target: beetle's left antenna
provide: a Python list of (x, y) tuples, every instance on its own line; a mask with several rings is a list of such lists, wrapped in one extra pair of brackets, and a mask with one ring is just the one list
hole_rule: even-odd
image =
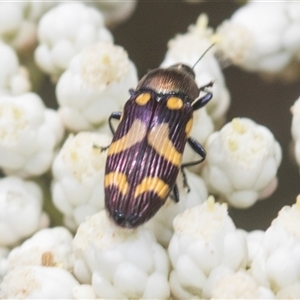
[(195, 67), (204, 56), (215, 44), (216, 43), (214, 43), (210, 45), (204, 52), (200, 57), (195, 63), (192, 68), (193, 70)]

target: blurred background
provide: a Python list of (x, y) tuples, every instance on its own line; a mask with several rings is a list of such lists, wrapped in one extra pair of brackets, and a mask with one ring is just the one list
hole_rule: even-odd
[[(279, 180), (278, 187), (272, 196), (255, 204), (252, 208), (244, 210), (230, 209), (230, 214), (237, 226), (247, 230), (266, 229), (283, 206), (293, 204), (300, 190), (300, 177), (298, 169), (292, 158), (290, 149), (291, 139), (291, 117), (290, 108), (294, 102), (300, 95), (300, 82), (288, 83), (277, 81), (270, 82), (263, 79), (256, 74), (246, 72), (231, 66), (223, 70), (228, 87), (231, 94), (231, 104), (227, 117), (227, 122), (236, 117), (247, 117), (252, 119), (256, 122), (269, 128), (282, 147), (283, 157), (278, 176)], [(131, 17), (112, 31), (116, 44), (123, 46), (128, 52), (131, 59), (138, 68), (139, 78), (149, 70), (158, 67), (162, 61), (167, 49), (167, 42), (177, 34), (186, 32), (189, 25), (196, 22), (198, 16), (202, 13), (206, 13), (209, 18), (209, 26), (215, 28), (224, 20), (230, 17), (240, 4), (233, 2), (212, 1), (203, 3), (188, 3), (181, 1), (139, 1), (135, 11)], [(57, 108), (53, 86), (47, 78), (44, 84), (41, 95), (47, 102), (47, 106)]]

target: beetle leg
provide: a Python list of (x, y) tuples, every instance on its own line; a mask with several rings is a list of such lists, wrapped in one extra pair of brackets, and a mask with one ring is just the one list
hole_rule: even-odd
[(109, 148), (110, 144), (109, 145), (105, 147), (101, 147), (95, 144), (94, 143), (92, 147), (95, 149), (100, 150), (100, 152), (101, 152), (105, 151)]
[(173, 188), (173, 194), (171, 196), (172, 200), (176, 203), (178, 203), (180, 199), (179, 192), (177, 184), (175, 184)]
[[(111, 120), (114, 119), (120, 120), (121, 116), (121, 112), (115, 112), (111, 113), (111, 114), (109, 118), (109, 125), (110, 129), (113, 134), (115, 133), (115, 131), (112, 124)], [(109, 145), (105, 147), (101, 147), (95, 144), (93, 144), (93, 148), (101, 150), (99, 151), (101, 152), (105, 151), (109, 148), (110, 144)]]
[(201, 156), (201, 159), (196, 161), (192, 162), (185, 163), (181, 165), (181, 168), (183, 168), (195, 165), (200, 163), (204, 161), (206, 156), (206, 152), (202, 145), (193, 138), (191, 137), (190, 136), (187, 140), (187, 141), (190, 146), (195, 152)]
[(111, 114), (109, 118), (109, 126), (112, 133), (113, 134), (115, 134), (115, 131), (112, 124), (111, 120), (114, 119), (120, 120), (122, 112), (115, 112), (111, 113)]
[(195, 100), (192, 104), (193, 108), (194, 111), (199, 109), (204, 106), (212, 99), (213, 95), (211, 92), (207, 91), (207, 88), (212, 87), (214, 83), (212, 80), (211, 82), (199, 88), (199, 93), (202, 91), (206, 93), (203, 97), (200, 98), (200, 96), (196, 99)]
[(189, 187), (185, 171), (184, 172), (184, 167), (182, 164), (181, 169), (183, 180), (183, 187), (186, 188), (188, 193), (190, 192), (190, 187)]
[(192, 162), (185, 163), (181, 165), (181, 169), (183, 176), (183, 183), (185, 187), (187, 187), (189, 193), (190, 189), (187, 180), (186, 175), (184, 171), (184, 168), (198, 164), (204, 161), (206, 156), (206, 152), (202, 145), (194, 139), (191, 137), (190, 136), (187, 140), (187, 141), (190, 146), (195, 152), (201, 156), (201, 159), (196, 161)]

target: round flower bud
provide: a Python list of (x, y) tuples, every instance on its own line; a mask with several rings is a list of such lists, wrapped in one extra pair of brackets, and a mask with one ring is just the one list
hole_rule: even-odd
[(168, 279), (169, 269), (169, 264), (166, 252), (156, 241), (154, 237), (150, 231), (141, 226), (136, 229), (123, 228), (116, 225), (107, 215), (105, 211), (101, 212), (87, 218), (86, 222), (81, 224), (73, 241), (73, 246), (75, 257), (75, 261), (74, 274), (81, 283), (91, 284), (98, 297), (109, 299), (169, 299), (170, 295)]
[[(26, 68), (20, 66), (18, 58), (13, 48), (12, 48), (7, 44), (0, 42), (0, 94), (10, 94), (15, 95), (22, 94), (28, 92), (31, 88), (31, 84), (29, 79), (29, 75)], [(0, 12), (1, 10), (1, 6), (4, 3), (0, 3)]]
[(42, 189), (36, 183), (29, 181), (25, 181), (17, 177), (11, 177), (6, 177), (0, 180), (0, 246), (12, 246), (19, 242), (23, 239), (28, 237), (40, 229), (49, 225), (48, 216), (42, 211), (43, 201)]
[(203, 299), (203, 292), (209, 275), (217, 268), (223, 266), (235, 271), (246, 266), (247, 258), (247, 249), (244, 235), (239, 232), (228, 215), (226, 204), (221, 204), (215, 203), (213, 197), (209, 197), (208, 200), (201, 205), (193, 207), (176, 216), (173, 223), (174, 229), (174, 234), (170, 242), (168, 250), (173, 269), (170, 275), (170, 287), (173, 296), (178, 299)]
[(75, 231), (80, 223), (81, 223), (89, 216), (104, 208), (104, 174), (107, 151), (102, 151), (100, 147), (105, 148), (110, 144), (111, 138), (104, 134), (88, 132), (81, 132), (75, 136), (70, 135), (59, 152), (54, 161), (52, 167), (53, 178), (52, 185), (52, 198), (56, 207), (63, 213), (66, 226)]
[[(300, 19), (299, 15), (294, 12), (300, 9), (299, 3), (287, 2), (278, 2), (271, 4), (254, 1), (250, 1), (246, 5), (242, 6), (234, 13), (230, 19), (223, 22), (217, 29), (216, 33), (217, 47), (224, 59), (229, 60), (233, 63), (247, 70), (261, 72), (270, 76), (288, 77), (295, 80), (295, 76), (299, 76), (299, 68), (295, 67), (299, 62), (300, 38), (300, 27), (299, 23)], [(266, 18), (266, 14), (271, 17)]]
[(260, 250), (254, 258), (250, 270), (253, 276), (258, 283), (272, 289), (274, 293), (280, 293), (280, 291), (293, 286), (299, 283), (300, 273), (300, 229), (300, 196), (298, 196), (296, 204), (290, 206), (286, 206), (281, 209), (277, 217), (273, 221), (270, 227), (266, 231), (263, 239), (261, 243)]
[(146, 223), (146, 227), (152, 230), (155, 235), (158, 242), (166, 248), (167, 248), (173, 234), (173, 221), (176, 216), (184, 211), (188, 208), (198, 205), (202, 203), (206, 200), (208, 195), (206, 186), (203, 180), (198, 176), (194, 174), (187, 170), (184, 170), (188, 187), (184, 186), (182, 173), (178, 176), (177, 183), (180, 199), (178, 203), (174, 203), (174, 197), (172, 194), (166, 201), (166, 202), (155, 215), (155, 216)]
[(137, 73), (134, 64), (130, 61), (126, 52), (122, 47), (114, 45), (108, 42), (102, 42), (88, 47), (73, 58), (68, 68), (62, 75), (56, 86), (56, 91), (59, 107), (59, 112), (66, 127), (72, 131), (93, 130), (97, 129), (101, 126), (106, 125), (111, 112), (120, 110), (129, 96), (128, 90), (136, 86), (137, 82)]
[(73, 288), (79, 285), (79, 284), (72, 274), (62, 268), (56, 267), (50, 267), (38, 266), (18, 266), (10, 270), (3, 279), (0, 286), (0, 298), (5, 299), (72, 299)]
[(56, 81), (60, 75), (68, 66), (73, 56), (87, 46), (100, 41), (113, 41), (111, 33), (104, 27), (104, 19), (101, 13), (94, 8), (79, 2), (72, 2), (70, 3), (64, 3), (56, 6), (43, 15), (38, 26), (38, 33), (39, 45), (35, 52), (35, 61), (43, 71), (47, 73)]
[(277, 180), (276, 173), (281, 161), (281, 149), (279, 144), (275, 139), (272, 133), (265, 127), (257, 124), (252, 120), (245, 118), (236, 118), (224, 126), (221, 130), (210, 135), (205, 146), (207, 153), (206, 159), (202, 174), (210, 192), (219, 195), (231, 205), (240, 208), (246, 208), (252, 205), (258, 200), (269, 196), (275, 189), (277, 185)]
[(18, 96), (0, 96), (0, 167), (6, 174), (13, 175), (17, 175), (23, 177), (38, 176), (48, 171), (51, 165), (55, 150), (62, 138), (64, 133), (64, 129), (58, 115), (54, 110), (46, 108), (42, 100), (37, 94), (32, 93), (29, 93)]
[(73, 268), (72, 250), (71, 243), (73, 237), (69, 231), (63, 227), (57, 227), (53, 228), (49, 228), (43, 229), (34, 234), (31, 238), (27, 239), (23, 244), (13, 249), (9, 254), (7, 259), (8, 269), (20, 266), (32, 265), (36, 265), (48, 267), (56, 267), (63, 268), (71, 272)]

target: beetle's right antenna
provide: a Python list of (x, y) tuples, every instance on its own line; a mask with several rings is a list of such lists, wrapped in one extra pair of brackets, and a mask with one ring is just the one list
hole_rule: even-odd
[(195, 63), (192, 68), (193, 70), (195, 67), (204, 56), (215, 44), (216, 43), (214, 43), (210, 45), (204, 52), (200, 57)]

